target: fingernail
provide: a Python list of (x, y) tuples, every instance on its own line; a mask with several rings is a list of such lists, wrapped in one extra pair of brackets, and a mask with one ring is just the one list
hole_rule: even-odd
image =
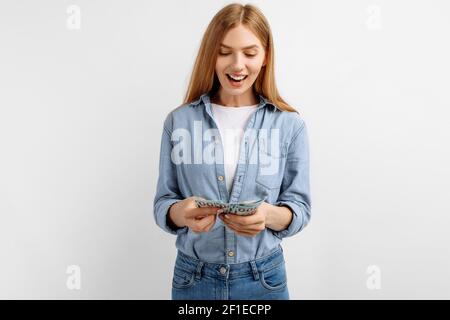
[(223, 209), (219, 209), (217, 212), (217, 214), (219, 214), (223, 212)]
[(225, 218), (229, 218), (229, 217), (226, 213), (224, 216)]

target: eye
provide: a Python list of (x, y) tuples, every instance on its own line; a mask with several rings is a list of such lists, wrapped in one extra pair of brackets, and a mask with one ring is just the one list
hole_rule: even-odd
[[(228, 56), (230, 53), (219, 52), (219, 55), (224, 56)], [(248, 53), (244, 54), (248, 57), (254, 57), (258, 54), (246, 54)]]

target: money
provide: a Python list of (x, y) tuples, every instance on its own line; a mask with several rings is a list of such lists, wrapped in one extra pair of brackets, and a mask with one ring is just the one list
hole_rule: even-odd
[(199, 207), (214, 207), (225, 208), (229, 205), (228, 204), (222, 201), (218, 200), (208, 200), (200, 197), (196, 197), (194, 200), (198, 208)]
[(220, 200), (210, 200), (199, 197), (196, 197), (194, 200), (198, 208), (199, 207), (217, 207), (221, 208), (223, 213), (230, 214), (234, 214), (243, 216), (250, 215), (256, 212), (256, 210), (260, 204), (264, 201), (264, 199), (256, 200), (245, 201), (237, 203), (226, 203)]

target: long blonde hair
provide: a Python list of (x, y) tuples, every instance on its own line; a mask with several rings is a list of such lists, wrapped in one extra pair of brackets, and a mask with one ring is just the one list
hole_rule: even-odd
[(234, 3), (223, 7), (213, 18), (209, 24), (203, 37), (190, 79), (188, 88), (184, 99), (184, 103), (190, 103), (196, 100), (203, 94), (210, 91), (214, 95), (220, 87), (220, 83), (215, 72), (215, 66), (221, 42), (226, 35), (227, 31), (241, 24), (253, 32), (261, 42), (267, 55), (266, 65), (262, 67), (260, 72), (253, 86), (254, 93), (258, 95), (260, 94), (282, 111), (299, 112), (285, 102), (279, 94), (275, 83), (274, 66), (274, 54), (273, 39), (269, 23), (260, 10), (256, 7), (249, 4), (245, 5)]

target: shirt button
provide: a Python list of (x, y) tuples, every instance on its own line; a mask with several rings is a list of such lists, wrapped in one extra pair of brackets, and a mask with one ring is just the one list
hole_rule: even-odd
[(218, 180), (221, 181), (223, 181), (224, 178), (221, 174), (219, 177), (218, 175)]
[(234, 256), (234, 252), (233, 251), (229, 251), (228, 254), (229, 257), (233, 257)]
[(225, 272), (227, 271), (225, 267), (221, 267), (220, 269), (220, 273), (223, 274), (227, 273)]

